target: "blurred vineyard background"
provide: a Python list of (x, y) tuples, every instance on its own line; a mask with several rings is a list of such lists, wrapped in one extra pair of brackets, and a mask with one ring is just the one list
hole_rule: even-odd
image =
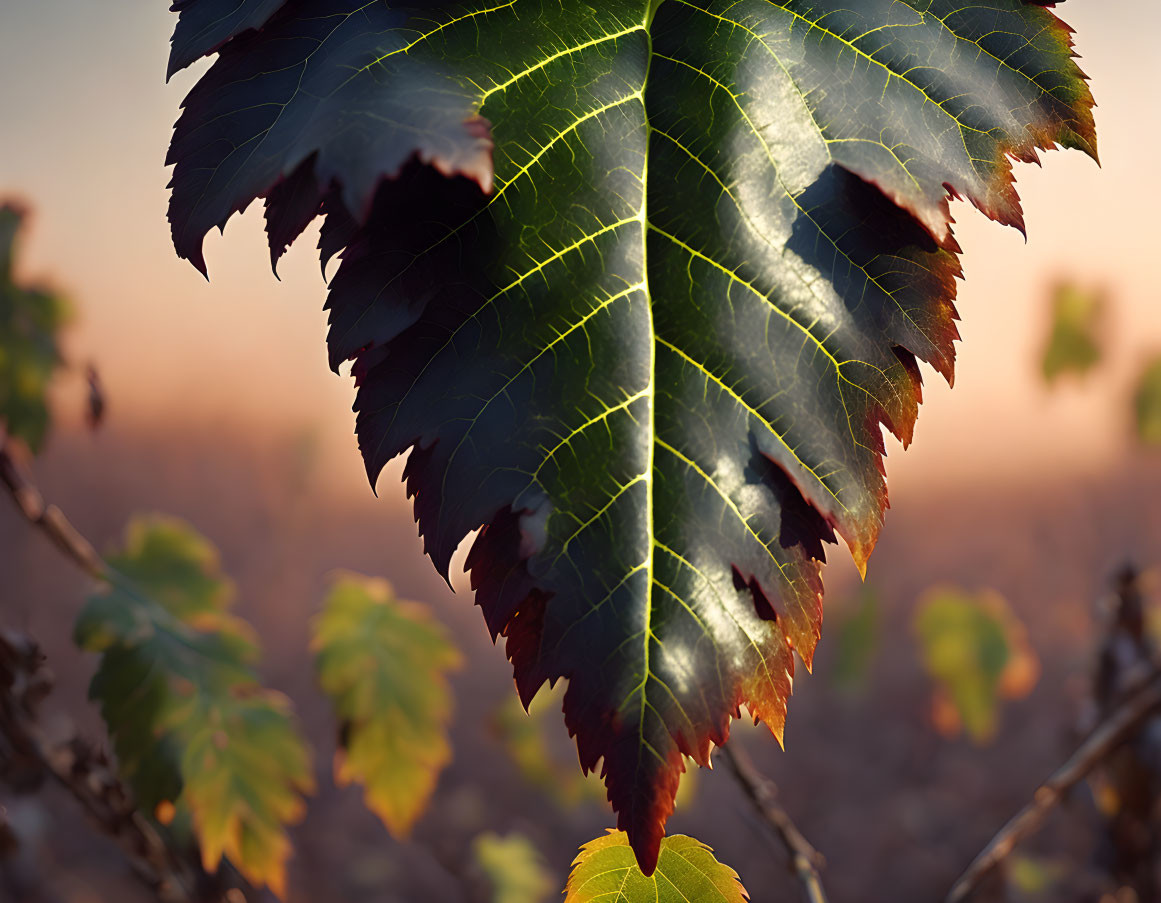
[[(32, 469), (40, 487), (102, 551), (119, 545), (134, 515), (160, 511), (188, 522), (220, 550), (222, 570), (236, 581), (236, 610), (261, 636), (261, 681), (291, 697), (310, 745), (318, 789), (293, 840), (288, 901), (457, 901), (472, 893), (509, 903), (554, 899), (577, 848), (611, 821), (598, 788), (582, 779), (553, 700), (539, 699), (529, 720), (514, 705), (509, 665), (491, 644), (461, 576), (448, 588), (423, 558), (395, 465), (380, 481), (378, 499), (367, 488), (351, 431), (349, 381), (326, 370), (322, 282), (308, 247), (290, 252), (275, 281), (264, 267), (257, 208), (230, 227), (230, 242), (209, 241), (210, 285), (173, 255), (166, 229), (164, 152), (173, 111), (196, 72), (161, 85), (170, 20), (163, 4), (116, 0), (100, 4), (19, 1), (0, 12), (0, 196), (21, 199), (32, 211), (16, 276), (45, 282), (69, 301), (62, 359), (48, 395), (55, 419)], [(1136, 563), (1151, 607), (1161, 600), (1161, 345), (1161, 294), (1153, 262), (1161, 232), (1144, 194), (1161, 120), (1141, 113), (1161, 12), (1150, 2), (1124, 2), (1115, 17), (1094, 3), (1062, 6), (1098, 95), (1103, 170), (1072, 156), (1046, 154), (1047, 173), (1025, 166), (1017, 174), (1027, 213), (1029, 242), (957, 205), (967, 273), (959, 301), (964, 339), (954, 394), (930, 372), (914, 450), (890, 446), (891, 514), (863, 586), (839, 549), (829, 570), (826, 626), (812, 676), (800, 669), (782, 752), (768, 733), (738, 725), (737, 738), (779, 789), (779, 800), (826, 859), (832, 901), (938, 900), (974, 854), (1071, 748), (1093, 713), (1096, 663), (1106, 640), (1112, 582), (1125, 563)], [(338, 569), (386, 577), (400, 597), (431, 606), (464, 658), (452, 677), (451, 761), (409, 839), (393, 840), (354, 787), (336, 788), (330, 769), (338, 728), (313, 671), (309, 627)], [(48, 720), (99, 737), (103, 725), (86, 692), (96, 658), (74, 652), (71, 629), (91, 587), (5, 502), (0, 505), (0, 623), (38, 637), (58, 678)], [(87, 828), (67, 796), (51, 789), (34, 797), (0, 794), (8, 818), (24, 842), (0, 878), (0, 900), (82, 903), (149, 899), (109, 844)], [(720, 770), (696, 773), (669, 830), (697, 835), (740, 873), (756, 902), (797, 900), (799, 891), (734, 783)], [(1113, 804), (1095, 781), (1059, 812), (1009, 869), (1009, 900), (1083, 900), (1108, 839), (1099, 827)], [(107, 409), (99, 430), (88, 429), (93, 362)], [(496, 877), (497, 863), (525, 862), (523, 877)], [(513, 896), (492, 896), (514, 879)]]

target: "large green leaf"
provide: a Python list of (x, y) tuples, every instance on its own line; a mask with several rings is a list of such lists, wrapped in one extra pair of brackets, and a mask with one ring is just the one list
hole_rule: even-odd
[(25, 220), (25, 210), (13, 204), (2, 204), (0, 208), (0, 430), (21, 439), (35, 452), (41, 448), (50, 423), (50, 413), (46, 395), (51, 379), (62, 363), (57, 334), (68, 320), (69, 306), (57, 293), (42, 285), (17, 283), (15, 269), (19, 235)]
[(1090, 94), (1071, 52), (1070, 32), (1048, 9), (1016, 0), (863, 0), (493, 0), (391, 7), (346, 0), (290, 0), (259, 30), (232, 39), (187, 99), (171, 145), (173, 237), (178, 252), (203, 268), (202, 236), (263, 195), (274, 259), (321, 210), (323, 262), (345, 247), (329, 298), (331, 364), (355, 359), (359, 440), (372, 479), (393, 456), (410, 452), (406, 472), (427, 551), (444, 574), (462, 537), (482, 526), (469, 558), (477, 599), (494, 634), (504, 634), (525, 703), (546, 680), (568, 679), (564, 713), (585, 769), (601, 768), (612, 803), (647, 873), (653, 868), (686, 754), (704, 765), (743, 703), (781, 737), (795, 649), (809, 666), (820, 631), (823, 546), (839, 532), (862, 568), (877, 539), (886, 502), (881, 425), (909, 443), (920, 397), (919, 359), (952, 377), (958, 247), (951, 234), (948, 195), (964, 197), (1002, 223), (1022, 224), (1009, 166), (1057, 143), (1095, 153)]
[(225, 854), (253, 884), (266, 884), (284, 896), (286, 863), (292, 849), (284, 827), (303, 813), (302, 793), (310, 792), (313, 782), (309, 757), (286, 697), (261, 687), (253, 667), (259, 653), (250, 626), (229, 613), (233, 587), (221, 574), (216, 550), (187, 524), (168, 517), (136, 518), (128, 528), (124, 549), (108, 558), (107, 589), (91, 598), (76, 622), (75, 637), (80, 647), (100, 654), (100, 664), (90, 686), (90, 697), (99, 702), (116, 751), (120, 770), (134, 790), (139, 804), (168, 822), (176, 809), (191, 816), (206, 868), (212, 871)]
[(312, 643), (319, 682), (333, 702), (342, 725), (340, 750), (336, 753), (335, 776), (340, 785), (356, 782), (364, 785), (366, 803), (395, 835), (406, 835), (428, 805), (439, 775), (452, 758), (447, 732), (452, 712), (452, 694), (448, 679), (450, 671), (459, 667), (463, 658), (426, 607), (397, 599), (386, 581), (346, 574), (338, 576), (313, 627)]

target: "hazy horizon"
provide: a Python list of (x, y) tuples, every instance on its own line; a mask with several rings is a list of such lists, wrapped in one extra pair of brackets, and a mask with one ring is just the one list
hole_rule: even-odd
[[(26, 0), (8, 8), (0, 36), (0, 112), (7, 136), (0, 152), (0, 196), (19, 196), (34, 210), (22, 257), (24, 274), (48, 277), (74, 300), (79, 316), (66, 341), (73, 360), (98, 362), (110, 397), (113, 422), (152, 428), (172, 422), (233, 425), (238, 429), (304, 431), (317, 436), (335, 491), (367, 492), (353, 443), (350, 380), (330, 373), (325, 362), (325, 289), (313, 249), (317, 223), (283, 260), (277, 281), (270, 272), (258, 203), (205, 242), (211, 282), (175, 256), (168, 236), (165, 149), (181, 100), (205, 64), (163, 82), (172, 16), (162, 4), (115, 0), (103, 4)], [(930, 368), (914, 448), (902, 456), (892, 441), (888, 470), (895, 497), (936, 484), (962, 485), (986, 478), (1019, 483), (1105, 468), (1125, 454), (1129, 443), (1127, 396), (1133, 376), (1148, 353), (1161, 351), (1161, 292), (1150, 272), (1153, 246), (1161, 236), (1143, 176), (1150, 149), (1161, 143), (1161, 116), (1141, 112), (1146, 59), (1161, 70), (1152, 42), (1161, 28), (1161, 5), (1137, 1), (1131, 30), (1093, 4), (1062, 4), (1057, 12), (1075, 28), (1082, 66), (1093, 80), (1103, 169), (1078, 153), (1044, 153), (1044, 167), (1016, 166), (1029, 237), (992, 223), (963, 202), (953, 205), (967, 278), (958, 300), (963, 338), (954, 394)], [(1114, 301), (1108, 361), (1096, 374), (1049, 394), (1038, 381), (1037, 356), (1045, 332), (1048, 288), (1060, 277), (1107, 288)]]

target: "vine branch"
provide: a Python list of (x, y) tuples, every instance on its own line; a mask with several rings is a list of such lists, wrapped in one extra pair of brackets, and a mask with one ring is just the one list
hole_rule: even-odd
[(1068, 760), (1049, 777), (1035, 792), (1032, 798), (992, 839), (958, 879), (946, 898), (946, 903), (962, 903), (972, 895), (986, 876), (1012, 853), (1016, 847), (1038, 830), (1051, 810), (1059, 804), (1073, 787), (1086, 777), (1137, 730), (1146, 719), (1161, 709), (1161, 671), (1154, 669), (1095, 727)]
[[(26, 636), (0, 630), (0, 765), (32, 775), (45, 774), (71, 794), (101, 831), (115, 840), (127, 856), (135, 874), (153, 889), (163, 903), (191, 903), (202, 899), (221, 900), (222, 896), (199, 887), (199, 875), (173, 852), (151, 824), (136, 808), (131, 794), (118, 777), (105, 754), (77, 735), (55, 743), (45, 735), (37, 720), (39, 705), (55, 685), (38, 645)], [(81, 535), (57, 506), (46, 503), (40, 492), (22, 470), (0, 430), (0, 483), (7, 489), (21, 514), (83, 572), (97, 580), (105, 579), (104, 563), (90, 542)]]
[(814, 848), (797, 827), (789, 815), (777, 802), (777, 792), (773, 783), (756, 769), (744, 751), (725, 745), (721, 752), (735, 778), (761, 818), (778, 836), (790, 857), (790, 865), (801, 885), (806, 903), (827, 903), (820, 872), (825, 864), (824, 857)]
[(187, 903), (196, 899), (196, 875), (168, 849), (152, 825), (136, 809), (129, 791), (116, 776), (106, 756), (77, 735), (56, 743), (48, 739), (37, 721), (38, 706), (53, 688), (54, 679), (44, 664), (44, 656), (34, 642), (25, 636), (0, 630), (0, 761), (6, 770), (47, 775), (71, 794), (100, 829), (120, 845), (138, 876), (166, 903)]
[(58, 507), (46, 503), (38, 489), (24, 474), (12, 454), (9, 446), (0, 431), (0, 482), (6, 487), (20, 511), (29, 523), (47, 536), (74, 564), (91, 577), (102, 579), (104, 575), (104, 564), (94, 548), (73, 526)]

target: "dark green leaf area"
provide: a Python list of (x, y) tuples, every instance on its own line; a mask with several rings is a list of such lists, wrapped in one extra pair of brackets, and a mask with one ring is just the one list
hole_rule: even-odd
[(34, 452), (39, 451), (47, 434), (51, 418), (47, 395), (50, 382), (62, 363), (58, 336), (69, 317), (69, 307), (61, 297), (46, 286), (19, 281), (15, 271), (19, 236), (26, 218), (23, 209), (13, 204), (2, 204), (0, 208), (0, 430), (20, 439)]
[[(274, 194), (275, 218), (288, 206), (297, 207), (298, 230), (275, 221), (270, 240), (276, 257), (318, 211), (330, 186), (340, 184), (338, 196), (347, 210), (363, 215), (381, 178), (394, 175), (413, 154), (448, 174), (462, 172), (490, 187), (488, 125), (476, 116), (471, 89), (451, 76), (444, 61), (408, 51), (417, 33), (406, 26), (407, 14), (382, 3), (289, 1), (261, 31), (240, 33), (223, 48), (213, 66), (185, 99), (167, 160), (174, 165), (170, 219), (177, 252), (205, 271), (201, 247), (203, 236), (258, 197)], [(278, 186), (292, 178), (297, 196), (292, 205)]]
[[(598, 769), (645, 873), (651, 873), (686, 755), (704, 765), (743, 704), (781, 735), (796, 650), (809, 666), (820, 629), (823, 546), (840, 533), (862, 567), (876, 542), (886, 504), (881, 426), (909, 443), (921, 394), (918, 360), (952, 377), (958, 249), (949, 229), (949, 190), (1003, 222), (1021, 223), (1008, 161), (1057, 142), (1093, 151), (1090, 97), (1063, 26), (1050, 11), (1013, 0), (985, 4), (738, 0), (512, 0), (419, 10), (408, 18), (332, 0), (304, 7), (292, 2), (258, 34), (231, 40), (187, 104), (170, 157), (176, 163), (171, 216), (179, 251), (197, 262), (203, 233), (257, 196), (265, 196), (275, 255), (322, 209), (324, 261), (346, 246), (329, 298), (331, 364), (354, 358), (360, 445), (373, 480), (393, 456), (409, 453), (405, 476), (428, 552), (443, 573), (466, 534), (483, 527), (469, 557), (473, 585), (491, 631), (504, 637), (526, 703), (545, 681), (568, 680), (564, 712), (585, 769)], [(401, 162), (411, 156), (473, 179), (442, 179)], [(490, 139), (492, 166), (484, 177), (476, 150)]]
[(261, 27), (287, 0), (174, 0), (172, 9), (180, 15), (172, 38), (167, 77), (188, 66), (200, 58), (212, 53), (228, 40), (247, 30)]

